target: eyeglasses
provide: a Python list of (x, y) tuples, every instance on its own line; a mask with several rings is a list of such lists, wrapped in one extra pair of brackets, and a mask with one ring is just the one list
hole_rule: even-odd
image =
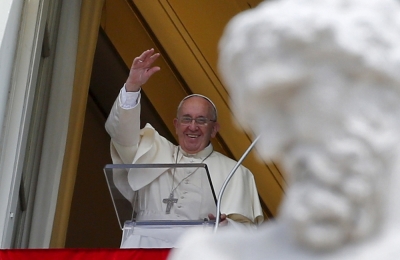
[(204, 126), (208, 124), (210, 122), (216, 122), (216, 120), (212, 120), (205, 117), (201, 117), (193, 118), (189, 116), (183, 116), (179, 118), (179, 122), (183, 125), (190, 125), (194, 119), (196, 125)]

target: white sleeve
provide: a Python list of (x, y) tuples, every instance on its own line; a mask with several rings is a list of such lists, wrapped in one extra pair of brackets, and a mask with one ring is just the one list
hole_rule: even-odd
[[(257, 226), (254, 224), (250, 222), (238, 222), (228, 218), (226, 218), (228, 222), (227, 228), (228, 226), (230, 229), (243, 230), (249, 230), (247, 231), (253, 230), (251, 231), (257, 230)], [(222, 229), (225, 227), (221, 227)]]
[(124, 85), (120, 91), (119, 100), (120, 106), (125, 109), (130, 109), (136, 107), (140, 100), (140, 90), (136, 92), (127, 92), (125, 88), (125, 83)]

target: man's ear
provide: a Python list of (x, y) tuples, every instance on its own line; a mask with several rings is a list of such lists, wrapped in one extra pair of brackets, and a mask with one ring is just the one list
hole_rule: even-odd
[(214, 138), (219, 130), (220, 130), (220, 124), (217, 122), (215, 122), (213, 128), (212, 127), (211, 137)]
[(173, 120), (173, 126), (174, 124), (176, 134), (177, 134), (178, 124), (178, 120), (179, 119), (175, 118)]

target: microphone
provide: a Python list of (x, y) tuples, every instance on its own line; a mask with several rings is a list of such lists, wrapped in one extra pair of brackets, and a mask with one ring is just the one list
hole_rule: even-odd
[(230, 173), (223, 184), (219, 193), (217, 202), (216, 217), (216, 221), (214, 229), (214, 233), (216, 233), (219, 225), (220, 217), (220, 210), (222, 197), (226, 187), (228, 183), (237, 169), (245, 158), (249, 153), (259, 139), (260, 138), (260, 134), (251, 144), (242, 156), (237, 162), (233, 169), (232, 169)]

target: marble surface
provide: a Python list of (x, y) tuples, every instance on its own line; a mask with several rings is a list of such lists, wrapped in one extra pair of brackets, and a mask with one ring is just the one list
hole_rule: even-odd
[(238, 14), (228, 23), (220, 42), (219, 66), (223, 80), (229, 90), (235, 115), (244, 128), (255, 135), (262, 135), (256, 147), (263, 157), (280, 161), (287, 175), (288, 186), (276, 220), (268, 223), (253, 234), (223, 231), (216, 234), (200, 235), (194, 232), (184, 239), (182, 249), (172, 254), (171, 259), (200, 259), (200, 255), (209, 259), (294, 259), (381, 259), (397, 259), (400, 254), (399, 242), (400, 184), (400, 8), (400, 0), (278, 0), (264, 2), (255, 8)]

